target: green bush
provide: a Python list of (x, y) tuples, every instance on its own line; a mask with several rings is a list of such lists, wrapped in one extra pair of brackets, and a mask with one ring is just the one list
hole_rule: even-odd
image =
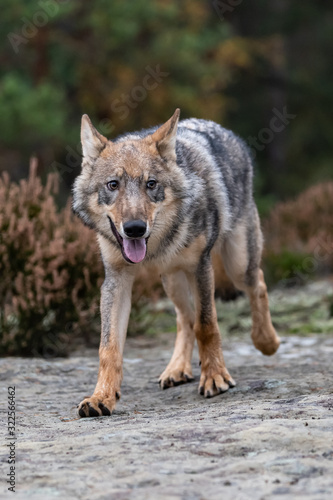
[(290, 285), (301, 284), (306, 281), (306, 278), (312, 277), (314, 273), (313, 269), (302, 278), (302, 271), (304, 263), (307, 259), (311, 258), (311, 255), (284, 249), (278, 253), (266, 251), (266, 254), (264, 259), (265, 277), (268, 284), (275, 284), (282, 281), (288, 285), (288, 281)]
[(329, 274), (333, 272), (333, 181), (312, 186), (302, 193), (294, 200), (277, 204), (263, 224), (265, 239), (264, 264), (265, 270), (270, 282), (275, 283), (281, 280), (289, 280), (294, 284), (305, 282), (314, 275)]

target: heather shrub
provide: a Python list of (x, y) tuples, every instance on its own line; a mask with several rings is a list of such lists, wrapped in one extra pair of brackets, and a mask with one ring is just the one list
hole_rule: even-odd
[(263, 227), (265, 238), (264, 264), (267, 277), (272, 282), (286, 280), (291, 284), (304, 282), (310, 277), (316, 274), (332, 273), (333, 269), (333, 182), (319, 184), (309, 188), (295, 199), (284, 203), (279, 203), (264, 222)]
[(60, 355), (66, 353), (77, 331), (87, 336), (98, 316), (99, 288), (103, 278), (103, 271), (96, 242), (92, 232), (77, 221), (72, 214), (70, 204), (58, 212), (54, 198), (58, 188), (58, 180), (56, 174), (49, 174), (45, 187), (37, 175), (37, 162), (32, 158), (28, 180), (20, 180), (19, 185), (11, 183), (7, 172), (3, 173), (0, 183), (0, 270), (1, 274), (0, 289), (1, 304), (0, 329), (0, 354), (9, 354), (18, 353), (27, 355), (41, 353), (45, 355)]
[[(56, 174), (49, 174), (45, 187), (37, 175), (37, 160), (31, 159), (29, 178), (17, 184), (11, 182), (7, 172), (3, 173), (0, 184), (0, 354), (42, 355), (47, 356), (64, 355), (78, 343), (98, 343), (100, 328), (100, 315), (99, 311), (100, 287), (104, 278), (104, 272), (94, 232), (84, 226), (72, 213), (70, 201), (64, 209), (58, 211), (55, 199), (58, 189), (58, 179)], [(161, 295), (161, 287), (158, 276), (152, 277), (145, 272), (137, 278), (133, 292), (133, 308), (129, 328), (131, 333), (142, 332), (147, 322), (140, 312), (140, 307), (149, 297), (153, 299)]]
[[(0, 182), (0, 354), (42, 355), (46, 356), (63, 355), (79, 344), (98, 344), (100, 329), (100, 315), (99, 311), (100, 287), (104, 278), (104, 272), (94, 232), (84, 226), (71, 212), (70, 200), (66, 207), (58, 210), (55, 198), (58, 190), (58, 177), (49, 173), (45, 187), (37, 175), (37, 161), (32, 159), (28, 179), (16, 184), (11, 182), (8, 173), (3, 173)], [(266, 275), (272, 284), (282, 279), (291, 284), (302, 282), (315, 274), (333, 271), (333, 182), (312, 187), (303, 193), (296, 200), (278, 204), (263, 224), (265, 239), (264, 264)], [(163, 294), (159, 276), (142, 271), (134, 285), (132, 311), (129, 326), (129, 334), (144, 333), (154, 328), (155, 317), (148, 305), (149, 301), (159, 299)]]

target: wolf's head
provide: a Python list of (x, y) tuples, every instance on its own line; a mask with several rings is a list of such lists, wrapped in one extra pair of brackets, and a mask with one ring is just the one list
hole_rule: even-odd
[(95, 129), (87, 115), (82, 116), (81, 138), (83, 154), (82, 171), (75, 181), (73, 192), (73, 209), (87, 225), (93, 228), (120, 250), (124, 259), (131, 263), (139, 263), (146, 257), (148, 238), (149, 253), (153, 254), (169, 230), (177, 214), (177, 207), (184, 191), (185, 176), (176, 163), (176, 134), (180, 111), (177, 109), (172, 117), (165, 123), (152, 133), (138, 133), (127, 135), (114, 142), (109, 141)]

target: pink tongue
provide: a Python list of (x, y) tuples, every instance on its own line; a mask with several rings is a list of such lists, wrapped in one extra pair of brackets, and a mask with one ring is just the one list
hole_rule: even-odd
[(143, 239), (135, 239), (131, 240), (127, 239), (123, 239), (123, 244), (124, 252), (127, 258), (133, 262), (136, 263), (141, 262), (144, 258), (146, 254), (146, 241), (143, 237)]

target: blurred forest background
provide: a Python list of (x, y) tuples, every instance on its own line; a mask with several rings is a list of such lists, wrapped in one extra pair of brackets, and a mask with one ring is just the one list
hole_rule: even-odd
[[(17, 338), (22, 352), (40, 351), (40, 332), (61, 330), (93, 318), (98, 314), (98, 303), (91, 304), (103, 276), (95, 247), (85, 255), (81, 245), (93, 240), (77, 221), (73, 222), (67, 202), (73, 180), (80, 170), (81, 155), (79, 132), (81, 115), (87, 112), (101, 133), (111, 138), (123, 132), (161, 123), (170, 117), (176, 107), (180, 107), (182, 119), (191, 116), (214, 120), (244, 138), (251, 148), (256, 166), (255, 193), (267, 241), (265, 259), (266, 273), (271, 283), (331, 272), (333, 267), (333, 187), (333, 119), (333, 8), (328, 0), (297, 2), (290, 0), (134, 0), (81, 2), (77, 0), (3, 0), (1, 5), (0, 100), (0, 170), (5, 173), (0, 185), (0, 224), (1, 320), (2, 350), (15, 353)], [(34, 157), (29, 181), (29, 158)]]

